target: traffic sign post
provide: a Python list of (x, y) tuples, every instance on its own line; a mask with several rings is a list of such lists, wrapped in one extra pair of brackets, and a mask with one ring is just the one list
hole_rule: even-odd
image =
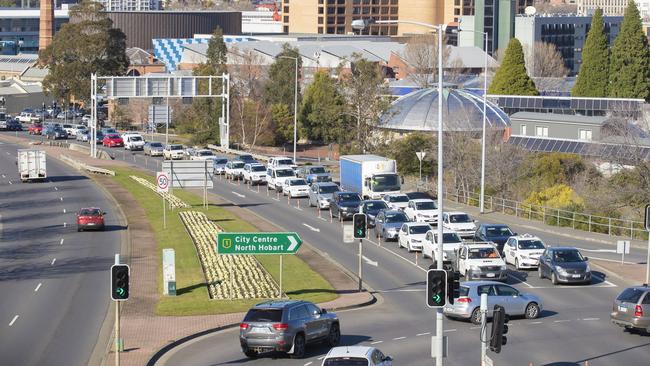
[(629, 254), (630, 250), (630, 241), (624, 240), (620, 240), (618, 241), (617, 242), (617, 246), (616, 253), (622, 255), (621, 264), (624, 264), (624, 260), (625, 254)]
[(645, 282), (646, 284), (650, 283), (650, 204), (647, 204), (645, 210), (645, 216), (644, 220), (645, 228), (648, 233), (648, 247), (646, 265), (646, 278)]
[(157, 191), (161, 194), (163, 205), (163, 228), (166, 229), (166, 206), (165, 197), (164, 193), (169, 193), (170, 181), (169, 176), (165, 171), (161, 171), (157, 172), (156, 179), (157, 187)]

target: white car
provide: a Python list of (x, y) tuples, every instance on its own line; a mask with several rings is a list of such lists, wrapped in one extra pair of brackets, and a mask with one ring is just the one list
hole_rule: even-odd
[(438, 212), (438, 207), (435, 201), (430, 199), (415, 199), (409, 201), (404, 211), (411, 221), (420, 222), (426, 222), (438, 225), (437, 224)]
[(200, 150), (195, 150), (193, 154), (188, 158), (191, 160), (200, 160), (202, 161), (215, 159), (216, 157), (212, 151), (208, 149), (198, 149)]
[(82, 125), (74, 125), (69, 134), (69, 135), (76, 136), (79, 134), (82, 134), (88, 131), (88, 129), (86, 126)]
[(262, 184), (266, 183), (266, 168), (263, 164), (259, 163), (248, 163), (244, 165), (243, 172), (243, 179), (244, 183), (249, 182), (252, 184)]
[(340, 346), (331, 349), (324, 358), (321, 365), (323, 366), (352, 365), (375, 366), (392, 366), (392, 358), (383, 354), (379, 349), (373, 347), (357, 346)]
[(232, 160), (225, 164), (224, 175), (226, 179), (240, 179), (243, 177), (244, 167), (244, 162), (236, 160)]
[(395, 209), (401, 209), (401, 210), (405, 209), (408, 205), (409, 199), (407, 195), (403, 194), (388, 194), (390, 195), (386, 195), (381, 199), (383, 200), (387, 203), (390, 208)]
[(476, 229), (476, 220), (474, 220), (467, 214), (463, 212), (447, 212), (443, 214), (443, 227), (454, 231), (462, 238), (471, 238), (474, 236)]
[(521, 235), (510, 237), (506, 242), (503, 250), (505, 262), (514, 265), (517, 269), (532, 268), (537, 268), (539, 265), (539, 258), (547, 247), (539, 237), (526, 234)]
[(304, 179), (300, 178), (293, 178), (285, 180), (282, 187), (282, 191), (284, 195), (290, 198), (299, 197), (308, 197), (309, 193), (310, 186), (308, 184)]
[(137, 134), (130, 134), (122, 137), (124, 142), (124, 148), (127, 150), (135, 151), (136, 150), (142, 150), (144, 149), (145, 141), (143, 137), (141, 135)]
[(294, 173), (296, 171), (298, 167), (292, 159), (287, 157), (281, 156), (277, 157), (271, 157), (268, 162), (268, 167), (272, 168), (281, 167), (289, 167), (294, 170)]
[(276, 167), (274, 168), (267, 168), (267, 179), (268, 188), (278, 190), (276, 191), (281, 191), (283, 186), (286, 179), (295, 178), (295, 174), (292, 168), (288, 167)]
[(503, 281), (507, 280), (507, 267), (505, 262), (501, 257), (495, 243), (466, 243), (457, 250), (456, 257), (456, 269), (465, 277), (465, 281), (476, 280), (488, 280)]
[[(451, 266), (456, 252), (463, 243), (462, 239), (458, 235), (457, 233), (451, 230), (443, 228), (443, 266)], [(426, 233), (422, 246), (423, 257), (428, 257), (432, 259), (433, 263), (437, 266), (438, 234), (438, 229), (432, 229)]]
[(425, 239), (426, 233), (432, 229), (429, 224), (423, 223), (408, 222), (403, 224), (400, 230), (398, 239), (398, 243), (399, 247), (406, 248), (409, 252), (416, 251), (422, 251), (423, 247), (423, 243)]
[(165, 146), (163, 150), (163, 158), (169, 160), (178, 160), (183, 159), (184, 155), (184, 150), (182, 145), (178, 144), (170, 144)]

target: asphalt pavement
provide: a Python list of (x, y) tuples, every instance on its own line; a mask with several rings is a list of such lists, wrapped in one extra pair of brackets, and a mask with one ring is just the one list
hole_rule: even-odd
[[(540, 318), (535, 320), (515, 319), (511, 320), (507, 343), (501, 354), (490, 354), (496, 365), (576, 365), (587, 360), (592, 365), (645, 365), (650, 349), (650, 337), (626, 333), (608, 321), (613, 299), (622, 289), (620, 283), (597, 272), (592, 284), (585, 286), (554, 286), (547, 280), (539, 280), (535, 271), (517, 271), (511, 268), (508, 283), (523, 292), (534, 293), (542, 299), (544, 310)], [(431, 365), (433, 361), (430, 357), (431, 335), (435, 333), (435, 312), (425, 306), (424, 290), (425, 270), (431, 264), (430, 260), (415, 262), (415, 254), (398, 248), (395, 242), (379, 243), (374, 240), (364, 240), (364, 281), (384, 298), (382, 302), (369, 308), (340, 312), (343, 345), (363, 344), (377, 346), (395, 359), (394, 365)], [(306, 199), (288, 201), (283, 195), (277, 196), (275, 191), (267, 192), (266, 187), (249, 187), (214, 177), (215, 186), (212, 192), (272, 222), (284, 230), (297, 232), (305, 241), (328, 255), (352, 272), (356, 274), (358, 243), (343, 244), (341, 223), (330, 221), (327, 211), (322, 211), (319, 218), (316, 208), (308, 208)], [(218, 365), (222, 364), (297, 365), (317, 365), (328, 350), (324, 346), (312, 348), (304, 360), (295, 360), (272, 356), (255, 360), (247, 360), (239, 349), (237, 330), (229, 330), (208, 335), (180, 347), (159, 363), (169, 365)], [(446, 362), (451, 365), (478, 364), (480, 353), (478, 327), (466, 322), (445, 319), (444, 325), (449, 341), (449, 356)], [(611, 245), (587, 240), (571, 239), (557, 235), (543, 227), (535, 228), (539, 223), (521, 220), (519, 224), (510, 224), (516, 232), (536, 234), (549, 245), (572, 245), (588, 250), (598, 251), (598, 257), (618, 259), (601, 250), (613, 249)], [(141, 152), (125, 152), (121, 149), (110, 149), (111, 153), (118, 159), (123, 159), (153, 172), (159, 170), (161, 159), (142, 156)], [(626, 260), (643, 260), (642, 254), (633, 252)]]
[[(119, 252), (122, 228), (117, 212), (101, 190), (94, 185), (91, 180), (51, 158), (47, 160), (48, 180), (41, 183), (21, 183), (15, 163), (18, 146), (0, 141), (0, 361), (0, 365), (87, 365), (92, 352), (96, 345), (102, 324), (107, 314), (109, 303), (109, 269), (114, 260), (114, 254)], [(107, 228), (105, 232), (77, 232), (75, 213), (82, 206), (97, 206), (108, 212), (106, 219)]]

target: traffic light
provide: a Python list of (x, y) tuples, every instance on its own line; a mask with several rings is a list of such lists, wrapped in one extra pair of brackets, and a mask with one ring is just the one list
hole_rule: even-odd
[(128, 265), (122, 264), (116, 264), (111, 267), (111, 296), (113, 300), (120, 301), (127, 300), (129, 297), (129, 278), (130, 270)]
[(507, 323), (509, 322), (509, 318), (505, 311), (504, 307), (499, 305), (495, 305), (493, 315), (492, 327), (490, 343), (490, 349), (496, 353), (500, 353), (502, 346), (507, 345), (507, 337), (504, 335), (508, 333), (508, 328)]
[(447, 281), (447, 272), (444, 270), (432, 269), (427, 270), (427, 289), (426, 293), (427, 297), (427, 305), (432, 308), (444, 307), (446, 303)]
[(366, 222), (366, 214), (360, 214), (358, 213), (353, 215), (353, 222), (354, 238), (359, 238), (361, 239), (366, 238), (367, 223)]
[(448, 303), (453, 305), (455, 299), (460, 297), (460, 272), (451, 270), (447, 272), (447, 280), (448, 285), (447, 290), (447, 295)]

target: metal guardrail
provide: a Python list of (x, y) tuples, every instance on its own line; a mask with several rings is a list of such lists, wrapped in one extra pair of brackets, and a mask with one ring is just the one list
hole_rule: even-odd
[(235, 155), (246, 154), (250, 154), (255, 159), (259, 161), (263, 161), (267, 162), (271, 158), (269, 156), (253, 153), (251, 153), (244, 151), (234, 149), (226, 148), (219, 146), (211, 144), (210, 143), (207, 147), (212, 150), (214, 150), (222, 153)]
[[(578, 230), (640, 240), (648, 240), (648, 234), (642, 221), (600, 216), (584, 213), (525, 203), (500, 197), (485, 195), (485, 209), (494, 212), (499, 212), (534, 221), (539, 221), (551, 226), (566, 227)], [(470, 206), (479, 207), (480, 201), (480, 194), (473, 192), (457, 189), (451, 189), (445, 188), (445, 199)], [(436, 193), (436, 187), (430, 184), (418, 184), (419, 188)]]

